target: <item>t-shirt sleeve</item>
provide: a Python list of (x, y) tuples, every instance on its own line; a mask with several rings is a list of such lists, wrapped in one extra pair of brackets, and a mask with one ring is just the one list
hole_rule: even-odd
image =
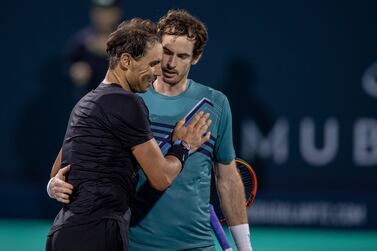
[(235, 159), (235, 152), (233, 144), (232, 125), (232, 118), (230, 106), (227, 98), (225, 95), (222, 106), (222, 110), (220, 118), (218, 136), (216, 140), (214, 152), (214, 161), (225, 164), (229, 163)]
[(151, 131), (149, 117), (149, 112), (142, 99), (134, 94), (111, 94), (102, 98), (101, 102), (101, 106), (104, 112), (112, 134), (120, 140), (125, 148), (129, 148), (143, 143), (154, 137)]

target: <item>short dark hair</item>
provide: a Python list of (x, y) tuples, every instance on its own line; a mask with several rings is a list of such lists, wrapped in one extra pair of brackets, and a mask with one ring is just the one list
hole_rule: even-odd
[(120, 25), (119, 23), (118, 29), (121, 28), (126, 28), (124, 27), (140, 29), (153, 34), (157, 34), (157, 24), (154, 22), (148, 19), (144, 19), (137, 17), (127, 21), (123, 21)]
[(158, 23), (158, 31), (161, 36), (166, 34), (169, 35), (186, 36), (190, 39), (195, 40), (193, 52), (193, 58), (197, 58), (202, 52), (203, 54), (204, 47), (208, 39), (208, 34), (207, 29), (204, 23), (186, 11), (187, 10), (178, 9), (176, 10), (169, 10), (167, 14), (160, 19)]
[(110, 69), (114, 69), (119, 61), (120, 56), (124, 53), (128, 53), (136, 60), (140, 58), (145, 55), (146, 51), (151, 47), (157, 43), (161, 41), (159, 36), (157, 33), (157, 28), (156, 24), (149, 20), (145, 20), (140, 18), (135, 18), (123, 22), (118, 26), (116, 30), (109, 35), (107, 42), (107, 48), (106, 50), (109, 57), (109, 65)]

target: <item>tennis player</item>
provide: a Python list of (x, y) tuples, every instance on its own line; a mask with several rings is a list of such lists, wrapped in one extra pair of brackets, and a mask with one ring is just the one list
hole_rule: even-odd
[[(162, 46), (157, 32), (149, 32), (126, 23), (122, 25), (108, 37), (107, 50), (109, 57), (109, 68), (104, 80), (97, 88), (82, 98), (75, 106), (70, 117), (62, 148), (58, 158), (64, 166), (70, 164), (68, 180), (74, 187), (70, 203), (64, 206), (57, 216), (50, 231), (46, 245), (46, 250), (58, 251), (62, 250), (79, 251), (128, 250), (128, 229), (130, 218), (130, 206), (135, 192), (137, 172), (140, 166), (148, 178), (150, 184), (154, 189), (163, 190), (167, 188), (182, 170), (190, 150), (195, 150), (211, 136), (206, 132), (209, 125), (208, 114), (198, 112), (188, 126), (184, 126), (184, 120), (179, 121), (173, 132), (171, 147), (164, 158), (151, 131), (148, 111), (142, 99), (134, 93), (147, 91), (148, 86), (161, 72), (160, 64), (162, 55)], [(139, 19), (135, 22), (150, 23), (153, 28), (153, 23)]]
[[(201, 108), (211, 114), (212, 124), (210, 129), (212, 134), (210, 140), (195, 153), (190, 155), (186, 163), (190, 168), (185, 169), (182, 173), (165, 192), (144, 218), (134, 227), (130, 228), (129, 234), (131, 250), (214, 250), (214, 244), (211, 234), (209, 207), (211, 171), (214, 161), (217, 175), (217, 185), (221, 201), (221, 207), (226, 217), (237, 246), (238, 250), (251, 250), (249, 231), (245, 206), (243, 185), (235, 166), (235, 155), (232, 137), (232, 131), (231, 110), (226, 96), (220, 92), (188, 78), (190, 68), (200, 60), (208, 37), (207, 30), (203, 23), (184, 10), (171, 10), (158, 22), (158, 29), (162, 36), (163, 53), (162, 62), (162, 73), (145, 94), (141, 94), (150, 112), (152, 130), (161, 147), (164, 140), (164, 135), (171, 133), (173, 125), (183, 114), (187, 114), (203, 98), (207, 98), (213, 105), (204, 104)], [(135, 200), (142, 205), (145, 200)]]
[[(231, 230), (232, 235), (239, 250), (252, 250), (244, 198), (243, 185), (235, 166), (235, 155), (232, 137), (232, 131), (231, 110), (226, 96), (220, 92), (188, 78), (190, 68), (200, 60), (208, 37), (207, 30), (203, 23), (184, 10), (170, 10), (157, 24), (162, 37), (163, 52), (162, 61), (162, 73), (148, 90), (147, 92), (141, 95), (150, 111), (151, 127), (155, 137), (164, 153), (169, 147), (167, 140), (177, 121), (183, 116), (189, 114), (191, 110), (199, 104), (199, 109), (209, 112), (212, 120), (210, 140), (189, 157), (185, 165), (187, 166), (167, 190), (160, 194), (156, 192), (151, 196), (141, 192), (148, 191), (153, 194), (152, 189), (144, 189), (142, 175), (138, 185), (140, 189), (135, 200), (135, 212), (146, 210), (147, 214), (136, 222), (136, 226), (130, 228), (129, 234), (130, 244), (130, 249), (135, 251), (144, 250), (215, 250), (211, 232), (209, 208), (211, 170), (214, 164), (217, 175), (217, 185), (221, 201), (221, 206)], [(49, 190), (56, 199), (65, 203), (69, 202), (70, 184), (64, 182), (64, 169), (52, 180)], [(155, 197), (159, 199), (152, 205), (150, 199)], [(201, 102), (204, 98), (210, 102)]]

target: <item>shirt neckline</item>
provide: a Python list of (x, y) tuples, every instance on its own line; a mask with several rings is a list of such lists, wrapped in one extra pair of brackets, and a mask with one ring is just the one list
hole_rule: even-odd
[(185, 90), (179, 94), (175, 96), (170, 96), (162, 94), (158, 92), (154, 89), (153, 85), (152, 84), (149, 88), (153, 94), (155, 94), (164, 99), (168, 99), (172, 100), (181, 98), (183, 96), (187, 93), (191, 86), (193, 81), (190, 79), (188, 79), (187, 86)]

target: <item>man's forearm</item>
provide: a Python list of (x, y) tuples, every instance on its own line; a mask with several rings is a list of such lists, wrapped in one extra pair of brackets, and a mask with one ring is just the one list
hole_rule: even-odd
[(243, 251), (252, 251), (252, 248), (250, 240), (250, 233), (247, 216), (245, 197), (243, 183), (233, 160), (230, 164), (217, 164), (217, 187), (219, 194), (222, 210), (226, 218), (238, 250)]
[(61, 148), (56, 158), (50, 173), (50, 178), (54, 177), (57, 173), (59, 170), (61, 166), (61, 160), (62, 150)]
[(221, 203), (221, 207), (225, 217), (229, 226), (230, 226), (248, 223), (246, 210), (244, 190), (243, 185), (238, 173), (234, 173), (236, 174), (230, 175), (234, 177), (218, 177), (217, 184)]

